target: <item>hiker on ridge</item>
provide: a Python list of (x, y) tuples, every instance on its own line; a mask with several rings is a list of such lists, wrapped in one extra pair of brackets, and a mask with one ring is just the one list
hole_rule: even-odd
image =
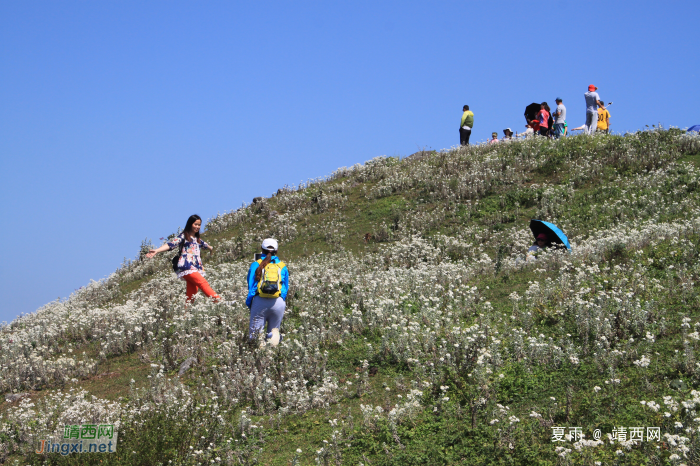
[(492, 134), (492, 138), (493, 139), (489, 140), (489, 144), (497, 143), (499, 142), (498, 137), (498, 136), (497, 132), (493, 132)]
[(592, 135), (594, 134), (597, 128), (598, 116), (598, 106), (604, 107), (603, 103), (600, 98), (597, 92), (597, 87), (592, 84), (588, 86), (588, 91), (584, 95), (586, 103), (586, 118), (585, 123), (586, 129), (586, 133)]
[(551, 118), (547, 102), (542, 102), (541, 106), (541, 110), (538, 112), (537, 117), (539, 125), (539, 135), (547, 137), (549, 134), (549, 125)]
[(205, 273), (202, 263), (200, 252), (200, 248), (208, 249), (213, 252), (213, 248), (207, 243), (200, 239), (200, 232), (202, 221), (198, 215), (193, 215), (188, 218), (184, 232), (156, 249), (151, 249), (145, 257), (153, 258), (157, 253), (178, 248), (177, 262), (173, 261), (173, 266), (178, 277), (187, 283), (186, 293), (187, 297), (186, 302), (189, 303), (200, 289), (207, 296), (212, 298), (217, 302), (222, 298), (211, 288), (204, 277)]
[(557, 97), (555, 101), (557, 104), (555, 111), (552, 115), (555, 117), (554, 124), (554, 137), (558, 139), (563, 136), (565, 136), (566, 114), (566, 109), (561, 98)]
[(598, 108), (598, 112), (597, 131), (602, 132), (609, 134), (610, 128), (610, 113), (605, 107), (601, 106)]
[(469, 109), (469, 105), (464, 105), (463, 110), (463, 114), (461, 118), (460, 129), (460, 145), (464, 146), (469, 145), (469, 141), (473, 125), (474, 119), (474, 114)]
[(248, 292), (246, 304), (250, 309), (249, 339), (254, 340), (261, 330), (265, 329), (265, 340), (269, 340), (270, 344), (276, 346), (281, 342), (280, 327), (285, 311), (287, 294), (289, 286), (289, 275), (287, 267), (277, 256), (278, 245), (277, 241), (271, 238), (267, 238), (261, 243), (263, 258), (259, 259), (252, 263), (247, 274)]

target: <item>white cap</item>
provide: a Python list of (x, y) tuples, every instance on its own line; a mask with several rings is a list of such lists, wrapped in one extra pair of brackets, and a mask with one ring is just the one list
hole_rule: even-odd
[(267, 250), (274, 250), (274, 251), (278, 250), (278, 243), (275, 239), (269, 238), (263, 240), (262, 245), (262, 249)]

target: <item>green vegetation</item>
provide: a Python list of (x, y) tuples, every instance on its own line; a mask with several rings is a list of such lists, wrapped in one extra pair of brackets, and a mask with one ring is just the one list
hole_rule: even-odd
[[(700, 463), (700, 245), (700, 139), (671, 128), (620, 136), (576, 136), (557, 141), (539, 140), (465, 148), (410, 159), (379, 158), (296, 188), (283, 188), (276, 195), (208, 221), (206, 236), (217, 252), (204, 258), (210, 285), (235, 305), (214, 304), (202, 298), (185, 310), (182, 284), (171, 276), (168, 253), (149, 261), (128, 261), (113, 275), (0, 330), (0, 390), (31, 395), (23, 400), (0, 405), (0, 459), (10, 464), (270, 464), (365, 464), (624, 465), (688, 465)], [(244, 273), (262, 238), (275, 236), (292, 278), (281, 346), (262, 349), (248, 342)], [(29, 443), (63, 423), (120, 422), (116, 454), (35, 455)], [(547, 252), (534, 259), (524, 254), (533, 241), (527, 225), (532, 217), (556, 223), (570, 236), (573, 252)], [(182, 363), (192, 356), (197, 363), (181, 377), (176, 376)], [(584, 439), (556, 437), (558, 427), (567, 435), (578, 426)], [(646, 427), (659, 427), (659, 439), (648, 439)], [(642, 442), (634, 440), (632, 427), (644, 427)]]

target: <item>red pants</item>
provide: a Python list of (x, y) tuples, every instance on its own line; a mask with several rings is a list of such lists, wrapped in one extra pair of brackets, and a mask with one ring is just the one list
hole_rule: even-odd
[(187, 284), (186, 294), (187, 296), (187, 302), (191, 301), (199, 290), (201, 289), (206, 296), (214, 298), (215, 301), (219, 301), (220, 297), (209, 285), (205, 278), (195, 271), (183, 277)]

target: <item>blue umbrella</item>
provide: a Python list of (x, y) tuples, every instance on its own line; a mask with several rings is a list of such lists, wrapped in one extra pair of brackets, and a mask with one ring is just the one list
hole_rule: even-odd
[(530, 221), (530, 229), (536, 239), (539, 234), (544, 233), (547, 235), (550, 242), (564, 245), (568, 250), (572, 250), (567, 236), (556, 226), (549, 222), (533, 219)]
[(695, 125), (691, 127), (686, 131), (690, 132), (691, 131), (700, 132), (700, 125)]

